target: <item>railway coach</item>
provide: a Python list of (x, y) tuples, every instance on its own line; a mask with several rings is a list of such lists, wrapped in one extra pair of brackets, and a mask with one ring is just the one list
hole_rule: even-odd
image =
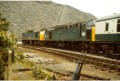
[(120, 55), (120, 50), (119, 52), (120, 46), (120, 14), (115, 14), (113, 15), (100, 18), (99, 17), (96, 21), (96, 25), (95, 30), (96, 28), (95, 34), (97, 47), (96, 50), (103, 52), (105, 53), (103, 54), (111, 57), (112, 56), (114, 57), (115, 55), (118, 59)]
[(107, 41), (114, 42), (120, 42), (120, 14), (113, 14), (115, 15), (100, 18), (96, 20), (96, 41), (102, 41), (107, 42), (105, 41), (109, 42)]

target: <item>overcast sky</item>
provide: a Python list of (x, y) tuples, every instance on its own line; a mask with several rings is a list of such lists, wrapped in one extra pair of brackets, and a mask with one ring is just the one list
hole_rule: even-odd
[(120, 13), (120, 5), (119, 7), (120, 3), (120, 0), (51, 0), (57, 3), (59, 3), (72, 6), (72, 7), (76, 7), (75, 8), (85, 12), (88, 12), (99, 18), (100, 17), (111, 15), (114, 13)]

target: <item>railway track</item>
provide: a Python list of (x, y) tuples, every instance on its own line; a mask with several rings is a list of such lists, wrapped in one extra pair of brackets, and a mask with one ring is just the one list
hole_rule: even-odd
[(70, 51), (57, 49), (43, 47), (31, 46), (22, 46), (28, 48), (42, 51), (51, 53), (52, 54), (58, 55), (62, 57), (71, 61), (75, 61), (73, 62), (77, 61), (81, 61), (85, 63), (96, 65), (96, 68), (99, 68), (103, 70), (115, 71), (120, 72), (120, 60), (116, 60), (103, 57), (93, 55), (89, 54), (88, 54), (84, 52), (83, 53)]
[[(90, 75), (86, 74), (82, 74), (81, 72), (81, 76), (80, 79), (83, 80), (110, 80), (110, 78), (105, 78), (97, 76)], [(66, 74), (55, 72), (54, 73), (61, 75), (65, 77), (70, 77), (74, 74), (72, 73)]]

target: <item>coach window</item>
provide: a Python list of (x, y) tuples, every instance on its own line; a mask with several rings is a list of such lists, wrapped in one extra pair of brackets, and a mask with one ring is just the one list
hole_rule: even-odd
[(120, 32), (120, 18), (117, 22), (117, 32)]
[(106, 26), (105, 31), (108, 31), (109, 27), (109, 23), (106, 23)]

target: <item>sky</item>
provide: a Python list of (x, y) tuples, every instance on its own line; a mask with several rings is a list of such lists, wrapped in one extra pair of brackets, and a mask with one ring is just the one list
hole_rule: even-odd
[(113, 15), (115, 13), (120, 13), (120, 5), (119, 7), (120, 3), (120, 0), (51, 0), (54, 2), (62, 4), (69, 5), (79, 10), (90, 13), (97, 17), (98, 18), (110, 15)]

